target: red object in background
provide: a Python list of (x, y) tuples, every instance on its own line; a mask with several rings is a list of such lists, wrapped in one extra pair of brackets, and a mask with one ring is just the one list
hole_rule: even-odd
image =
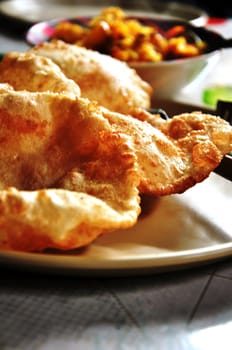
[(211, 17), (207, 19), (207, 21), (206, 25), (215, 25), (220, 24), (218, 25), (222, 24), (227, 21), (227, 20), (223, 18)]

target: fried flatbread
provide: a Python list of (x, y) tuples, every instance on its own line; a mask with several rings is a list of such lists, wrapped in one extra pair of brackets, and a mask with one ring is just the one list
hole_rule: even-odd
[(138, 191), (137, 159), (130, 144), (130, 140), (126, 135), (113, 132), (108, 120), (103, 117), (94, 104), (85, 99), (71, 98), (65, 95), (52, 93), (44, 93), (16, 92), (3, 85), (3, 91), (0, 95), (0, 149), (1, 153), (0, 166), (0, 240), (2, 246), (13, 249), (41, 251), (46, 248), (73, 249), (90, 243), (102, 233), (133, 225), (136, 221), (140, 211)]
[[(232, 150), (232, 127), (220, 117), (199, 112), (181, 114), (166, 121), (157, 116), (144, 112), (137, 119), (132, 116), (114, 112), (86, 98), (80, 97), (76, 83), (74, 89), (67, 78), (57, 70), (57, 74), (46, 73), (45, 77), (49, 77), (49, 84), (43, 76), (43, 66), (48, 67), (47, 62), (33, 54), (28, 74), (26, 74), (28, 63), (19, 64), (21, 54), (14, 53), (8, 62), (16, 62), (9, 71), (10, 77), (8, 81), (3, 68), (0, 75), (0, 111), (0, 244), (3, 248), (30, 251), (40, 251), (47, 248), (72, 249), (88, 245), (100, 235), (117, 229), (129, 227), (135, 224), (141, 209), (139, 194), (164, 195), (183, 192), (197, 183), (203, 181), (219, 164), (223, 156)], [(48, 61), (51, 69), (56, 63)], [(19, 77), (14, 79), (15, 71)]]
[(45, 42), (30, 49), (30, 52), (52, 59), (61, 69), (68, 78), (72, 79), (80, 86), (82, 96), (96, 101), (101, 105), (111, 110), (126, 114), (132, 114), (134, 108), (149, 108), (151, 103), (152, 88), (148, 83), (142, 80), (135, 70), (131, 68), (125, 63), (106, 55), (76, 45), (68, 44), (59, 40), (60, 41)]
[(141, 179), (139, 187), (140, 193), (159, 195), (167, 195), (183, 192), (197, 183), (203, 181), (219, 164), (225, 154), (231, 151), (232, 147), (232, 128), (229, 123), (217, 116), (204, 114), (200, 112), (185, 113), (174, 117), (166, 121), (156, 117), (156, 127), (145, 121), (138, 120), (134, 118), (110, 112), (101, 107), (103, 114), (110, 122), (114, 130), (130, 135), (133, 141), (134, 150), (138, 158), (138, 163), (140, 178)]
[(72, 79), (68, 79), (64, 73), (60, 69), (51, 59), (33, 54), (28, 52), (10, 52), (5, 54), (0, 64), (0, 83), (7, 83), (12, 86), (16, 90), (25, 90), (33, 92), (42, 92), (47, 91), (65, 94), (80, 96), (80, 88)]

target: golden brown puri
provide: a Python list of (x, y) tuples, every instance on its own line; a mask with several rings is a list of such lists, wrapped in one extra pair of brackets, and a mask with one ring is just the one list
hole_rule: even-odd
[[(13, 87), (5, 83), (0, 85), (0, 243), (3, 248), (30, 251), (40, 251), (47, 248), (72, 249), (87, 245), (94, 241), (99, 235), (116, 229), (129, 227), (135, 224), (140, 213), (139, 194), (164, 195), (183, 192), (198, 182), (203, 181), (220, 162), (223, 156), (232, 150), (232, 127), (225, 121), (219, 117), (198, 112), (178, 115), (167, 121), (148, 113), (140, 114), (138, 118), (113, 112), (86, 98), (68, 92), (60, 93), (47, 91), (39, 92), (27, 91), (30, 74), (20, 86), (20, 91), (14, 91)], [(64, 82), (62, 75), (51, 75), (50, 88), (57, 86), (52, 80)], [(43, 74), (38, 74), (35, 86), (43, 85), (44, 79)], [(34, 67), (30, 75), (33, 79)]]
[(0, 192), (0, 249), (10, 249), (24, 251), (43, 251), (48, 248), (52, 248), (62, 250), (69, 250), (89, 245), (98, 237), (114, 230), (126, 228), (131, 226), (136, 222), (139, 208), (138, 201), (134, 195), (130, 202), (130, 208), (119, 211), (110, 206), (107, 202), (89, 194), (61, 189), (48, 189), (33, 191), (20, 191), (14, 188), (10, 188)]
[(82, 96), (96, 101), (101, 105), (111, 110), (126, 114), (133, 114), (133, 108), (149, 108), (152, 91), (151, 85), (141, 79), (134, 69), (131, 68), (125, 63), (106, 55), (101, 54), (95, 51), (74, 45), (65, 43), (62, 41), (54, 41), (52, 42), (45, 42), (30, 49), (30, 52), (52, 59), (61, 69), (67, 77), (73, 79), (80, 87)]
[(15, 249), (27, 251), (39, 251), (47, 248), (72, 249), (89, 244), (101, 234), (120, 228), (125, 228), (133, 225), (136, 221), (140, 211), (138, 191), (139, 178), (137, 172), (137, 160), (130, 143), (130, 139), (126, 135), (113, 132), (108, 120), (104, 118), (94, 104), (86, 99), (71, 98), (62, 94), (42, 93), (16, 92), (3, 86), (3, 91), (0, 95), (0, 151), (1, 155), (0, 168), (1, 189), (0, 194), (0, 245), (8, 249)]
[(80, 88), (72, 79), (68, 79), (56, 64), (48, 58), (36, 55), (32, 53), (8, 52), (0, 63), (0, 82), (10, 84), (16, 90), (25, 90), (33, 92), (41, 92), (46, 91), (69, 94), (73, 95), (80, 96)]
[(199, 182), (200, 182), (207, 178), (210, 174), (219, 164), (224, 156), (232, 150), (232, 127), (229, 123), (218, 116), (196, 112), (185, 113), (175, 116), (164, 123), (160, 123), (159, 128), (164, 134), (168, 136), (179, 149), (180, 155), (185, 166), (184, 170), (177, 180), (174, 186), (174, 191), (178, 192), (182, 192)]
[(166, 121), (161, 119), (155, 118), (157, 127), (153, 127), (150, 123), (116, 113), (110, 113), (106, 109), (101, 108), (103, 114), (109, 121), (115, 131), (129, 135), (132, 140), (134, 150), (138, 159), (138, 169), (141, 181), (139, 187), (140, 193), (159, 195), (167, 195), (175, 193), (181, 193), (198, 182), (203, 181), (219, 164), (224, 155), (232, 150), (232, 128), (229, 123), (217, 116), (209, 115), (199, 112), (187, 113), (176, 116)]
[[(183, 114), (166, 121), (161, 121), (158, 127), (153, 127), (150, 123), (117, 113), (108, 110), (82, 98), (71, 99), (71, 98), (62, 99), (52, 93), (40, 93), (14, 92), (9, 90), (8, 93), (0, 95), (1, 126), (0, 135), (2, 134), (2, 154), (0, 171), (1, 187), (12, 186), (19, 188), (31, 190), (43, 187), (50, 187), (70, 170), (79, 165), (78, 160), (88, 156), (88, 154), (99, 156), (96, 150), (103, 135), (94, 132), (101, 120), (108, 124), (109, 132), (127, 137), (137, 160), (137, 170), (140, 179), (139, 188), (140, 193), (160, 195), (182, 192), (197, 182), (202, 181), (220, 162), (224, 154), (231, 150), (231, 126), (221, 118), (200, 113)], [(22, 150), (22, 155), (18, 155), (18, 147)], [(105, 146), (107, 151), (108, 142), (102, 142)], [(92, 171), (90, 178), (96, 180)], [(7, 159), (7, 167), (3, 166)], [(90, 172), (91, 167), (84, 171)], [(14, 150), (14, 155), (10, 152)]]

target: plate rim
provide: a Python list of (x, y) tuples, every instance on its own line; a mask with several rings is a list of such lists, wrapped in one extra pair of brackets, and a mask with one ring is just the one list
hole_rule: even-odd
[(156, 273), (173, 270), (184, 269), (194, 266), (205, 264), (209, 264), (215, 261), (221, 260), (232, 256), (232, 241), (206, 247), (184, 250), (173, 253), (171, 252), (165, 253), (158, 256), (152, 255), (138, 259), (122, 259), (118, 260), (112, 259), (97, 259), (90, 258), (86, 260), (83, 256), (71, 255), (63, 253), (55, 255), (50, 253), (40, 253), (22, 252), (9, 250), (0, 250), (0, 263), (8, 267), (13, 266), (18, 269), (25, 268), (34, 271), (38, 270), (43, 272), (45, 271), (55, 273), (74, 273), (77, 275), (84, 275), (88, 276), (99, 275), (111, 277), (117, 275), (146, 274), (151, 272)]

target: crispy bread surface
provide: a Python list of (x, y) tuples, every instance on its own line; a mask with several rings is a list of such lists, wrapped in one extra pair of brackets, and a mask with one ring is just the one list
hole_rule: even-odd
[(135, 70), (131, 68), (125, 63), (106, 55), (76, 45), (68, 44), (60, 40), (52, 42), (45, 42), (30, 49), (30, 52), (50, 58), (57, 64), (68, 78), (72, 79), (80, 86), (81, 90), (82, 96), (96, 101), (101, 105), (111, 110), (126, 114), (132, 114), (134, 108), (150, 108), (152, 89), (148, 83), (141, 79)]
[(139, 194), (148, 194), (154, 196), (168, 195), (182, 192), (207, 178), (220, 163), (224, 155), (232, 150), (232, 126), (218, 116), (195, 112), (178, 115), (168, 120), (164, 120), (159, 116), (137, 109), (137, 115), (127, 115), (110, 110), (93, 101), (80, 96), (79, 86), (72, 80), (66, 77), (52, 60), (30, 53), (23, 54), (14, 52), (8, 54), (0, 64), (0, 235), (0, 247), (7, 249), (14, 249), (26, 251), (42, 251), (48, 248), (73, 249), (88, 245), (101, 235), (116, 229), (130, 227), (136, 223), (141, 210)]

